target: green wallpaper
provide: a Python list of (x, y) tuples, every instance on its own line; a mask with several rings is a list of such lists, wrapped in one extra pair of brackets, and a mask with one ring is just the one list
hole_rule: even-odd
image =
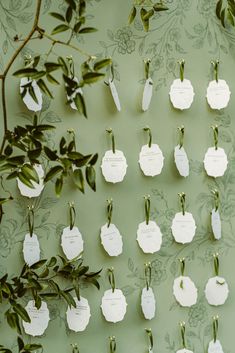
[[(233, 79), (235, 51), (235, 30), (222, 29), (214, 14), (216, 0), (165, 0), (170, 10), (153, 18), (149, 33), (144, 32), (138, 18), (130, 28), (126, 24), (132, 1), (120, 0), (88, 0), (89, 24), (94, 25), (99, 31), (79, 39), (79, 45), (95, 55), (112, 56), (122, 108), (120, 113), (116, 112), (108, 88), (101, 82), (93, 87), (85, 88), (88, 110), (88, 121), (66, 107), (63, 87), (52, 89), (56, 99), (52, 101), (46, 99), (39, 120), (56, 124), (58, 133), (48, 135), (48, 141), (51, 148), (69, 128), (75, 128), (78, 149), (85, 152), (99, 152), (99, 160), (97, 166), (97, 193), (87, 190), (85, 195), (74, 191), (71, 185), (67, 184), (60, 199), (55, 198), (53, 183), (48, 183), (40, 199), (35, 200), (36, 214), (35, 225), (40, 241), (43, 258), (61, 253), (60, 242), (61, 228), (68, 224), (67, 202), (74, 200), (78, 216), (77, 224), (85, 240), (84, 260), (94, 269), (103, 268), (100, 292), (93, 288), (84, 288), (80, 291), (90, 302), (92, 314), (90, 322), (85, 332), (77, 334), (68, 331), (65, 318), (66, 306), (63, 302), (52, 301), (48, 302), (51, 318), (48, 329), (43, 337), (36, 339), (25, 339), (43, 343), (44, 352), (66, 353), (71, 351), (69, 344), (77, 342), (81, 352), (108, 352), (108, 335), (115, 335), (117, 340), (117, 352), (145, 352), (148, 342), (144, 328), (151, 327), (153, 332), (156, 352), (174, 352), (181, 347), (178, 323), (181, 319), (187, 323), (187, 345), (195, 352), (205, 352), (208, 343), (212, 338), (211, 321), (212, 315), (219, 314), (219, 336), (226, 353), (233, 352), (235, 296), (234, 266), (235, 190), (235, 127), (233, 119), (235, 83)], [(0, 273), (17, 274), (23, 265), (22, 241), (27, 230), (26, 214), (28, 201), (19, 195), (14, 182), (9, 182), (8, 186), (16, 196), (15, 200), (7, 205), (3, 222), (0, 227)], [(23, 38), (30, 28), (35, 2), (28, 0), (0, 0), (1, 14), (0, 22), (1, 36), (0, 68), (1, 71), (17, 45), (12, 39), (16, 33)], [(127, 297), (128, 306), (125, 321), (115, 324), (106, 323), (101, 313), (100, 306), (103, 291), (109, 288), (107, 268), (111, 266), (115, 268), (117, 286), (123, 290)], [(157, 221), (163, 233), (163, 245), (159, 253), (152, 255), (144, 255), (137, 245), (136, 234), (138, 223), (144, 220), (143, 194), (150, 194), (152, 201), (151, 217)], [(101, 157), (110, 146), (110, 140), (104, 130), (111, 126), (115, 134), (117, 147), (125, 153), (128, 165), (127, 174), (124, 182), (114, 185), (107, 184), (101, 174)], [(187, 194), (187, 206), (196, 219), (197, 229), (193, 242), (188, 245), (178, 245), (173, 240), (170, 227), (173, 216), (179, 209), (177, 193), (183, 191)], [(218, 58), (221, 62), (219, 75), (229, 83), (232, 97), (227, 109), (218, 113), (209, 109), (205, 100), (206, 88), (211, 77), (210, 60)], [(148, 141), (142, 129), (147, 124), (152, 128), (153, 140), (159, 144), (165, 157), (162, 175), (153, 178), (143, 177), (138, 165), (138, 156), (141, 146)], [(99, 236), (100, 227), (106, 222), (106, 199), (112, 197), (114, 201), (114, 222), (119, 228), (124, 240), (124, 253), (117, 258), (108, 258), (101, 246)], [(173, 79), (178, 76), (177, 60), (182, 58), (186, 61), (185, 76), (191, 80), (195, 91), (195, 98), (190, 110), (182, 112), (173, 109), (169, 100), (169, 88)], [(220, 138), (219, 145), (225, 149), (229, 158), (229, 167), (224, 177), (215, 180), (206, 176), (202, 163), (206, 149), (214, 143), (210, 125), (219, 124)], [(172, 291), (173, 278), (179, 275), (178, 257), (186, 257), (187, 271), (200, 291), (197, 304), (189, 309), (179, 307), (175, 302)], [(230, 296), (223, 307), (213, 308), (207, 304), (204, 294), (204, 289), (207, 279), (214, 274), (212, 254), (216, 251), (220, 253), (221, 274), (227, 279), (230, 289)], [(153, 286), (157, 301), (157, 315), (150, 323), (143, 318), (140, 308), (140, 293), (144, 284), (143, 263), (152, 260), (153, 272)], [(7, 82), (7, 100), (11, 128), (18, 123), (23, 124), (32, 116), (20, 100), (18, 79), (10, 78)], [(173, 160), (173, 150), (178, 141), (177, 127), (185, 124), (185, 145), (190, 161), (190, 176), (186, 179), (178, 176)], [(143, 114), (140, 110), (144, 75), (143, 58), (152, 58), (151, 68), (154, 81), (154, 94), (149, 111)], [(213, 241), (210, 226), (210, 211), (214, 205), (211, 189), (216, 187), (220, 191), (223, 238), (217, 242)], [(58, 23), (49, 16), (48, 12), (62, 9), (62, 0), (44, 0), (40, 24), (50, 30)], [(0, 314), (0, 343), (13, 348), (16, 341), (16, 334), (6, 324), (4, 316)], [(46, 40), (32, 40), (22, 53), (47, 53), (50, 43)], [(57, 45), (51, 55), (52, 61), (58, 55), (73, 55), (76, 64), (83, 59), (76, 53)], [(23, 60), (20, 56), (13, 67), (13, 71), (22, 66)], [(0, 305), (0, 313), (4, 312), (4, 307)]]

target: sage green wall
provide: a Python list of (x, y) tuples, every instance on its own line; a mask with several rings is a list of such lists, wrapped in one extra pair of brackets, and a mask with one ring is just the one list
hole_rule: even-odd
[[(235, 127), (233, 114), (235, 107), (234, 57), (235, 53), (235, 30), (224, 30), (216, 19), (214, 11), (216, 0), (165, 0), (170, 10), (154, 18), (151, 22), (149, 34), (143, 31), (139, 19), (130, 28), (126, 26), (131, 0), (90, 0), (88, 8), (90, 23), (100, 30), (96, 33), (84, 36), (85, 44), (82, 39), (77, 44), (94, 54), (111, 56), (114, 60), (122, 109), (121, 113), (116, 113), (107, 87), (101, 82), (93, 87), (85, 89), (89, 119), (85, 119), (66, 107), (63, 87), (53, 89), (55, 100), (47, 101), (40, 116), (46, 122), (55, 123), (58, 129), (56, 134), (47, 136), (51, 146), (70, 128), (74, 128), (79, 149), (85, 153), (99, 152), (99, 160), (97, 166), (97, 192), (86, 191), (85, 195), (75, 192), (70, 185), (66, 186), (60, 199), (55, 198), (52, 183), (48, 184), (40, 200), (36, 201), (36, 228), (44, 258), (61, 253), (60, 242), (60, 229), (68, 223), (66, 202), (75, 200), (78, 215), (77, 223), (85, 239), (84, 261), (94, 269), (103, 268), (100, 292), (93, 288), (82, 288), (82, 293), (90, 302), (92, 314), (89, 326), (85, 332), (77, 334), (68, 331), (65, 319), (66, 305), (60, 302), (49, 302), (51, 321), (44, 337), (33, 340), (43, 344), (45, 353), (54, 352), (63, 353), (72, 351), (69, 344), (77, 341), (81, 352), (108, 352), (108, 335), (115, 335), (117, 339), (117, 351), (142, 353), (146, 351), (148, 340), (143, 328), (152, 327), (156, 352), (174, 352), (181, 346), (178, 322), (185, 319), (188, 345), (196, 352), (205, 352), (208, 343), (212, 337), (211, 322), (212, 315), (219, 313), (219, 334), (225, 353), (234, 352), (235, 302), (234, 255), (235, 175)], [(27, 230), (26, 215), (27, 200), (20, 196), (13, 182), (8, 185), (17, 198), (6, 207), (4, 219), (0, 229), (0, 273), (18, 274), (23, 263), (22, 252), (22, 241)], [(1, 52), (0, 61), (1, 71), (17, 45), (11, 39), (16, 33), (23, 38), (28, 32), (34, 12), (35, 1), (1, 0)], [(159, 253), (152, 255), (143, 255), (136, 242), (136, 226), (144, 219), (143, 194), (150, 194), (152, 201), (152, 217), (160, 224), (163, 234), (163, 246)], [(103, 291), (109, 287), (106, 269), (114, 265), (117, 285), (126, 293), (128, 304), (127, 314), (123, 322), (115, 324), (106, 323), (99, 309)], [(126, 179), (121, 184), (113, 185), (105, 183), (100, 170), (101, 157), (110, 146), (110, 141), (105, 132), (106, 127), (112, 127), (115, 134), (117, 147), (125, 153), (128, 164)], [(196, 236), (191, 244), (183, 246), (173, 243), (170, 226), (174, 213), (179, 210), (177, 193), (183, 191), (187, 194), (187, 207), (195, 217), (197, 225)], [(147, 137), (141, 129), (147, 124), (152, 128), (153, 140), (159, 144), (165, 156), (164, 170), (159, 177), (149, 178), (143, 176), (138, 165), (138, 154)], [(229, 83), (233, 95), (228, 108), (220, 113), (212, 111), (207, 106), (205, 96), (206, 88), (211, 77), (210, 61), (217, 58), (221, 61), (219, 75)], [(187, 111), (181, 112), (173, 110), (168, 97), (169, 87), (173, 79), (178, 76), (177, 59), (186, 59), (185, 75), (192, 80), (196, 95), (192, 107)], [(124, 253), (119, 257), (114, 259), (107, 257), (100, 245), (99, 230), (106, 220), (106, 199), (112, 197), (114, 201), (114, 222), (119, 228), (124, 238)], [(219, 124), (220, 139), (219, 143), (229, 155), (229, 168), (224, 177), (215, 180), (205, 175), (202, 163), (205, 150), (214, 143), (210, 125)], [(213, 275), (212, 255), (217, 250), (220, 254), (221, 274), (228, 280), (231, 294), (225, 305), (217, 309), (209, 306), (204, 298), (204, 287), (208, 278)], [(189, 309), (179, 307), (173, 298), (172, 289), (173, 278), (179, 274), (178, 257), (186, 257), (186, 271), (194, 280), (199, 290), (198, 304)], [(140, 310), (140, 292), (143, 285), (143, 265), (145, 261), (153, 261), (153, 285), (157, 300), (157, 316), (150, 322), (145, 321)], [(24, 124), (30, 114), (20, 100), (18, 79), (9, 78), (7, 84), (7, 101), (9, 112), (10, 128), (17, 124)], [(177, 142), (177, 127), (184, 124), (186, 129), (185, 146), (190, 160), (191, 174), (185, 179), (178, 176), (173, 161), (173, 149)], [(141, 113), (140, 106), (144, 77), (143, 58), (151, 57), (155, 91), (149, 112)], [(213, 198), (210, 190), (215, 187), (220, 191), (223, 238), (217, 242), (211, 240), (209, 212), (213, 206)], [(61, 8), (62, 0), (44, 0), (44, 8), (40, 23), (49, 33), (56, 22), (47, 13)], [(7, 326), (1, 314), (0, 333), (0, 343), (10, 346), (15, 346), (16, 334)], [(46, 40), (32, 40), (23, 53), (46, 53), (51, 44)], [(73, 55), (75, 62), (81, 62), (82, 58), (75, 52), (56, 46), (50, 59), (56, 59), (56, 55)], [(23, 59), (19, 56), (12, 70), (22, 67)], [(3, 7), (13, 6), (9, 14)], [(4, 307), (0, 306), (0, 313), (4, 312)], [(14, 6), (19, 6), (16, 12)]]

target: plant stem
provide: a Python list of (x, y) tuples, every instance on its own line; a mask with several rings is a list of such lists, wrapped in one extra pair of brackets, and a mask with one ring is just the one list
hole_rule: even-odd
[(25, 46), (28, 43), (35, 32), (37, 30), (40, 12), (42, 0), (37, 0), (37, 5), (34, 20), (33, 26), (31, 30), (28, 35), (22, 43), (17, 49), (11, 58), (2, 74), (1, 73), (0, 78), (2, 81), (2, 98), (1, 96), (2, 102), (3, 119), (4, 123), (4, 134), (3, 139), (0, 150), (0, 153), (2, 153), (6, 140), (6, 134), (8, 130), (7, 119), (6, 98), (6, 93), (5, 95), (6, 87), (5, 88), (6, 79), (7, 75), (12, 65), (19, 54)]

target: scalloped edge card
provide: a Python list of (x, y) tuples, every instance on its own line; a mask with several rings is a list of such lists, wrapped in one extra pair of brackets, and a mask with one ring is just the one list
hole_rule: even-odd
[(151, 102), (153, 90), (153, 80), (149, 77), (150, 78), (146, 79), (143, 93), (142, 102), (142, 109), (143, 111), (147, 111), (149, 108)]
[(219, 79), (218, 82), (216, 80), (210, 81), (210, 82), (207, 88), (207, 96), (206, 94), (207, 101), (211, 109), (215, 109), (219, 110), (227, 107), (227, 106), (229, 102), (231, 93), (228, 85), (225, 80)]
[(156, 222), (150, 220), (148, 224), (147, 225), (146, 221), (142, 222), (138, 225), (137, 234), (137, 241), (140, 247), (143, 251), (145, 253), (150, 253), (152, 254), (160, 250), (162, 243), (162, 234), (160, 228), (156, 223)]
[(185, 177), (189, 176), (189, 162), (187, 154), (183, 146), (177, 145), (174, 149), (174, 159), (176, 167), (178, 171), (181, 176)]
[(217, 240), (221, 239), (222, 235), (222, 228), (220, 215), (219, 210), (212, 209), (211, 216), (211, 225), (214, 238)]
[(192, 241), (195, 235), (196, 230), (196, 226), (195, 221), (192, 214), (186, 211), (184, 216), (182, 212), (177, 212), (179, 213), (176, 213), (171, 226), (172, 234), (176, 242), (184, 244), (189, 243)]
[(103, 245), (104, 249), (108, 254), (110, 256), (118, 256), (122, 254), (123, 248), (123, 244), (122, 237), (118, 229), (115, 225), (111, 223), (108, 228), (108, 224), (107, 223), (101, 227), (100, 238), (101, 236), (101, 244)]
[(205, 155), (204, 160), (204, 167), (206, 171), (207, 175), (211, 176), (212, 177), (219, 177), (223, 176), (227, 168), (228, 164), (227, 154), (226, 154), (224, 149), (219, 147), (216, 151), (215, 147), (214, 147), (209, 147)]
[(170, 88), (170, 94), (169, 92), (171, 102), (172, 102), (174, 108), (182, 110), (190, 108), (191, 105), (193, 101), (195, 93), (192, 85), (190, 81), (191, 80), (185, 79), (182, 81), (179, 79), (175, 79), (172, 84)]
[(126, 313), (127, 308), (127, 304), (126, 299), (121, 289), (115, 289), (114, 292), (110, 289), (105, 291), (103, 296), (101, 306), (102, 312), (106, 320), (106, 321), (115, 323), (123, 320)]
[[(194, 283), (189, 276), (180, 276), (176, 278), (175, 278), (173, 286), (173, 293), (175, 297), (175, 298), (180, 305), (184, 307), (190, 307), (196, 304), (197, 301), (198, 291)], [(181, 288), (181, 281), (183, 281), (183, 288)]]
[(38, 101), (38, 103), (34, 101), (34, 100), (29, 93), (28, 88), (27, 91), (23, 98), (23, 101), (29, 110), (36, 112), (41, 111), (42, 107), (42, 94), (40, 89), (36, 81), (25, 77), (26, 78), (21, 78), (20, 83), (20, 93), (22, 94), (24, 90), (24, 88), (23, 86), (31, 82), (32, 82), (32, 86), (36, 97)]
[(64, 228), (61, 237), (61, 245), (64, 253), (68, 260), (71, 260), (75, 258), (80, 255), (83, 251), (84, 242), (81, 234), (78, 228), (79, 227), (74, 226), (71, 230), (70, 227), (68, 227)]
[(108, 82), (108, 86), (109, 86), (112, 97), (116, 107), (119, 112), (121, 111), (121, 106), (119, 96), (113, 79), (109, 78)]
[(38, 175), (39, 181), (39, 183), (34, 182), (36, 181), (31, 181), (33, 186), (33, 188), (31, 188), (26, 185), (18, 178), (16, 179), (19, 190), (22, 196), (28, 197), (30, 198), (34, 197), (38, 197), (42, 192), (44, 188), (44, 171), (41, 165), (39, 164), (35, 164), (33, 167)]
[(32, 238), (28, 232), (25, 236), (25, 238), (23, 244), (23, 255), (25, 263), (29, 266), (33, 266), (32, 265), (40, 260), (40, 247), (37, 235), (33, 233), (32, 236)]
[(26, 306), (25, 308), (31, 320), (31, 322), (30, 323), (23, 321), (22, 322), (24, 329), (26, 334), (33, 336), (42, 336), (47, 328), (50, 320), (49, 312), (46, 301), (42, 301), (41, 306), (39, 309), (36, 308), (33, 300), (30, 300)]
[(90, 311), (90, 307), (87, 299), (81, 296), (79, 301), (76, 296), (75, 298), (73, 298), (76, 304), (76, 308), (72, 306), (67, 308), (66, 316), (67, 322), (69, 329), (76, 332), (80, 332), (84, 331), (89, 323), (91, 315)]
[(161, 150), (157, 144), (152, 144), (150, 148), (147, 144), (143, 145), (139, 154), (139, 161), (140, 167), (145, 176), (149, 176), (153, 176), (152, 177), (160, 174), (162, 170), (164, 162), (164, 158), (163, 154)]
[(219, 340), (218, 339), (214, 342), (213, 340), (209, 342), (208, 351), (208, 353), (224, 353), (223, 350), (222, 346)]
[(150, 286), (147, 290), (147, 286), (142, 289), (141, 298), (141, 306), (143, 314), (145, 318), (145, 319), (150, 320), (154, 318), (155, 317), (156, 305), (156, 301), (154, 293), (152, 288)]
[(192, 353), (194, 352), (188, 349), (184, 348), (179, 350), (175, 353)]
[(116, 150), (114, 154), (112, 150), (108, 150), (103, 157), (101, 167), (102, 173), (106, 181), (109, 182), (113, 183), (122, 182), (126, 174), (127, 168), (128, 167), (126, 159), (122, 151), (118, 150)]
[(228, 297), (229, 291), (228, 285), (226, 281), (223, 277), (217, 276), (210, 278), (207, 283), (205, 289), (205, 295), (207, 300), (209, 304), (214, 306), (223, 305), (226, 301)]

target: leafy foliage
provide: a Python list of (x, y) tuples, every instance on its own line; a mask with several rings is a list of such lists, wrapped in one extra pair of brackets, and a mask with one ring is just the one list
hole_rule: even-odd
[[(18, 336), (17, 341), (18, 349), (18, 353), (29, 353), (39, 350), (37, 349), (41, 349), (41, 351), (43, 351), (42, 346), (41, 344), (36, 344), (34, 343), (30, 344), (24, 343), (23, 339), (22, 338)], [(4, 347), (5, 346), (0, 345), (0, 352), (5, 353), (11, 353), (13, 352), (9, 349)]]
[(133, 22), (137, 15), (137, 8), (140, 7), (140, 12), (139, 10), (141, 20), (145, 31), (148, 32), (149, 30), (149, 22), (156, 12), (160, 12), (168, 10), (168, 7), (164, 5), (162, 0), (159, 1), (161, 2), (154, 3), (151, 1), (147, 0), (141, 1), (136, 1), (133, 6), (131, 10), (129, 15), (128, 22), (130, 24)]
[[(16, 329), (19, 334), (22, 333), (20, 321), (21, 319), (27, 322), (31, 322), (27, 312), (21, 303), (21, 298), (27, 294), (30, 294), (34, 300), (36, 308), (40, 309), (42, 300), (46, 299), (61, 298), (70, 306), (77, 306), (70, 292), (74, 292), (79, 301), (80, 298), (80, 286), (82, 282), (95, 285), (99, 290), (99, 285), (98, 278), (101, 271), (93, 272), (89, 272), (89, 266), (83, 266), (83, 260), (80, 256), (68, 262), (62, 255), (57, 257), (53, 257), (49, 260), (40, 260), (30, 267), (25, 263), (19, 276), (8, 280), (8, 274), (5, 274), (0, 280), (0, 303), (6, 302), (9, 306), (5, 313), (8, 324), (11, 328)], [(68, 286), (62, 289), (61, 286), (65, 281)], [(25, 347), (23, 352), (28, 352)]]
[(225, 0), (225, 3), (223, 0), (219, 0), (216, 5), (216, 15), (219, 20), (220, 20), (223, 27), (226, 28), (226, 23), (228, 23), (234, 27), (235, 25), (235, 1), (233, 0)]

